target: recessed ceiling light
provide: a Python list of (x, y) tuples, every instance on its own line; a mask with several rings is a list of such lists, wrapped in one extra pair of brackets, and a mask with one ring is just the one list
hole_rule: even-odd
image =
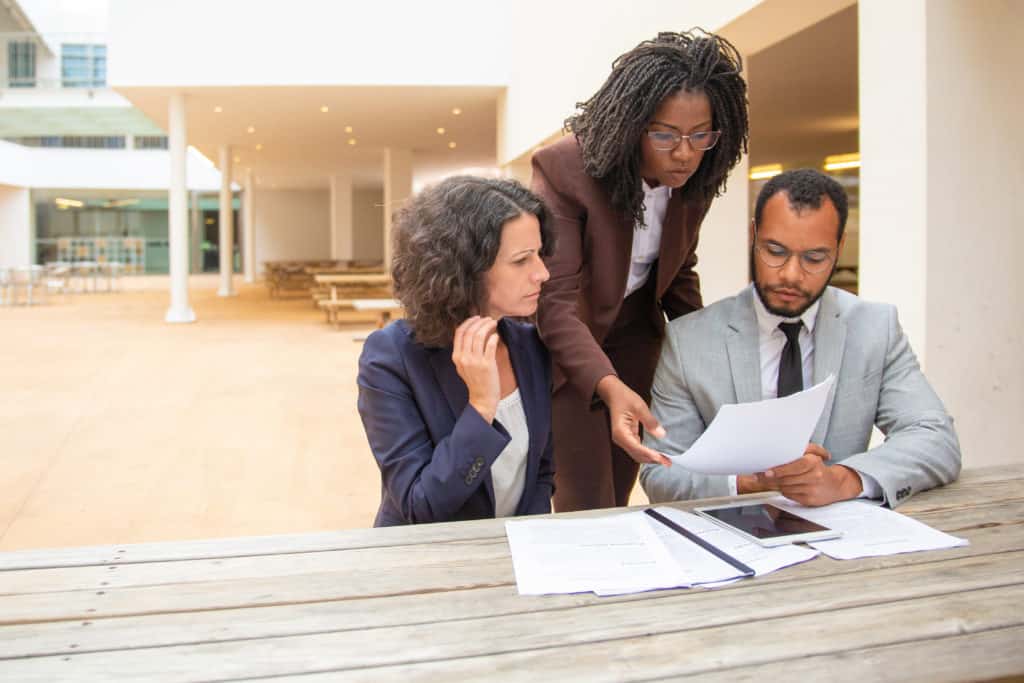
[(349, 145), (356, 145), (357, 142), (355, 138), (351, 138), (347, 141)]
[(320, 107), (320, 111), (323, 113), (328, 113), (329, 109), (328, 106), (325, 105)]
[(261, 151), (263, 147), (263, 145), (261, 144), (257, 144), (255, 147), (256, 151)]
[(251, 134), (255, 133), (255, 129), (256, 130), (254, 126), (250, 125), (247, 129), (247, 133)]
[(450, 149), (455, 149), (457, 146), (456, 142), (452, 141), (448, 143), (449, 150)]
[(236, 156), (233, 159), (234, 163), (238, 164), (241, 160), (240, 157)]
[(216, 113), (222, 113), (223, 110), (221, 106), (215, 106), (213, 110), (215, 114)]
[(441, 127), (438, 127), (436, 130), (437, 134), (440, 135), (444, 135), (445, 133), (445, 128)]
[(344, 131), (346, 133), (352, 133), (353, 131), (353, 127), (351, 126), (345, 126)]
[(461, 108), (456, 107), (451, 110), (452, 114), (457, 116), (461, 115), (462, 111)]

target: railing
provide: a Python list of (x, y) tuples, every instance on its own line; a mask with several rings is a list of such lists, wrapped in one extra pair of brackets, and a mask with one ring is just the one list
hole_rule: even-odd
[[(144, 237), (111, 237), (70, 237), (37, 239), (37, 263), (62, 262), (66, 263), (89, 262), (102, 264), (107, 263), (123, 263), (125, 274), (140, 274), (146, 272), (146, 249), (152, 245)], [(166, 240), (152, 240), (155, 245), (166, 245)]]

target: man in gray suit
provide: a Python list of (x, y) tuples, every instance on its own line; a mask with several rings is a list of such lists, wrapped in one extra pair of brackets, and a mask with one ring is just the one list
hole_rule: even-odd
[[(950, 416), (924, 376), (891, 305), (871, 303), (828, 285), (843, 243), (848, 204), (844, 189), (834, 180), (809, 168), (775, 175), (759, 194), (751, 227), (753, 285), (733, 297), (669, 322), (652, 390), (652, 411), (667, 433), (662, 440), (647, 434), (644, 445), (664, 453), (682, 453), (698, 438), (723, 405), (773, 398), (793, 393), (835, 375), (836, 380), (808, 447), (794, 461), (756, 475), (702, 475), (678, 466), (644, 465), (639, 478), (652, 503), (773, 490), (807, 506), (860, 497), (881, 499), (894, 508), (918, 492), (956, 480), (961, 464), (959, 444)], [(868, 450), (873, 424), (886, 435), (885, 443)]]

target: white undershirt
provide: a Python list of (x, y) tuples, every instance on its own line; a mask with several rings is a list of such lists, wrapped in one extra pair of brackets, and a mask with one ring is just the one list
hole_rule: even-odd
[(494, 418), (500, 422), (510, 436), (510, 440), (491, 466), (491, 471), (495, 500), (496, 517), (505, 517), (514, 515), (525, 488), (526, 471), (529, 442), (529, 433), (519, 388), (500, 400)]
[(672, 188), (662, 185), (651, 189), (646, 182), (642, 181), (644, 196), (644, 224), (634, 226), (629, 275), (625, 292), (626, 297), (644, 285), (649, 277), (654, 261), (658, 258), (663, 224)]
[[(783, 322), (804, 322), (798, 337), (801, 352), (803, 385), (806, 390), (813, 385), (814, 336), (813, 332), (820, 304), (818, 300), (798, 318), (787, 318), (768, 312), (756, 290), (752, 294), (754, 309), (758, 324), (762, 398), (767, 399), (777, 398), (777, 385), (782, 352), (787, 341), (786, 336), (778, 326)], [(860, 477), (862, 486), (861, 498), (881, 498), (882, 494), (880, 486), (870, 477), (857, 472)], [(735, 476), (729, 476), (731, 494), (737, 493)]]

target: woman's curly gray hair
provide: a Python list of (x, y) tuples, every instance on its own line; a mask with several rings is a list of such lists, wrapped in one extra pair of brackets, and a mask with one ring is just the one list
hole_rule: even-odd
[(514, 180), (481, 178), (470, 176), (453, 176), (422, 191), (407, 201), (396, 213), (393, 225), (393, 253), (391, 271), (395, 296), (403, 305), (407, 320), (418, 342), (427, 346), (446, 346), (450, 344), (456, 327), (469, 317), (477, 313), (487, 296), (484, 275), (494, 264), (499, 250), (503, 225), (524, 214), (534, 215), (540, 224), (542, 247), (540, 256), (548, 256), (553, 248), (553, 236), (549, 224), (549, 214), (541, 199)]

